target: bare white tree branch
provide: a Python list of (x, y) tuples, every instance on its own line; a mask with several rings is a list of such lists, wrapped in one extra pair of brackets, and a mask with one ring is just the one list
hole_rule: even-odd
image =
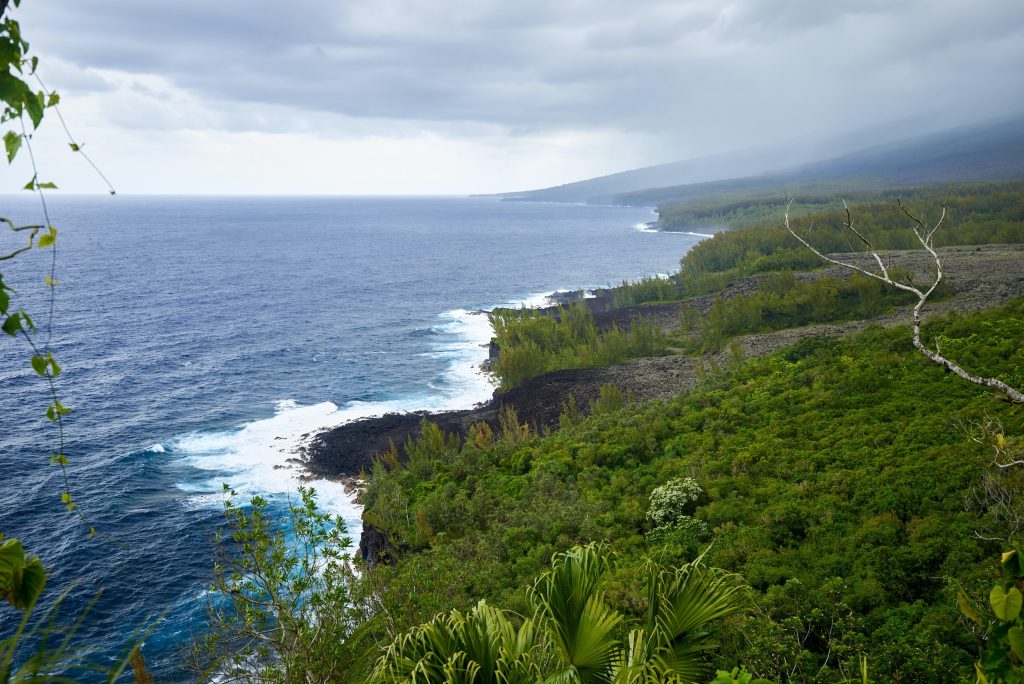
[(847, 219), (844, 225), (860, 239), (878, 266), (878, 272), (873, 271), (850, 262), (845, 262), (824, 254), (812, 245), (806, 238), (795, 231), (790, 222), (790, 209), (794, 200), (787, 201), (784, 217), (785, 227), (797, 240), (824, 261), (858, 272), (904, 291), (912, 293), (919, 299), (913, 310), (913, 345), (930, 360), (972, 383), (996, 389), (1005, 394), (1010, 401), (1024, 403), (1024, 393), (995, 378), (987, 378), (971, 374), (952, 361), (942, 356), (937, 344), (934, 350), (926, 347), (921, 341), (922, 308), (944, 277), (941, 260), (934, 247), (933, 237), (946, 217), (946, 204), (943, 202), (941, 216), (931, 227), (911, 212), (900, 198), (896, 201), (904, 214), (912, 221), (914, 233), (921, 245), (931, 256), (935, 265), (935, 274), (931, 284), (925, 291), (909, 283), (904, 283), (894, 279), (879, 253), (865, 236), (855, 228), (851, 212), (844, 200), (844, 207)]

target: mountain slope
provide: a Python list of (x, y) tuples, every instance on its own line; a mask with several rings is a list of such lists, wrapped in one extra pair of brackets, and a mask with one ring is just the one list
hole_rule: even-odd
[(768, 148), (648, 167), (539, 190), (498, 195), (505, 199), (527, 201), (550, 201), (653, 205), (700, 196), (704, 197), (739, 192), (758, 194), (778, 194), (795, 185), (816, 184), (815, 189), (849, 188), (874, 189), (892, 185), (913, 185), (939, 182), (1010, 179), (1024, 176), (1024, 118), (1013, 118), (954, 128), (906, 138), (848, 152), (838, 142), (841, 154), (826, 158), (808, 156), (820, 147), (809, 146), (802, 149)]

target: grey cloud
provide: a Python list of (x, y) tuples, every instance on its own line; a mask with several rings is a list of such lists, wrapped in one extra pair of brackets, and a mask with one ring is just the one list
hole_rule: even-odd
[[(158, 75), (212, 103), (272, 105), (357, 117), (433, 122), (443, 127), (472, 122), (530, 131), (604, 127), (662, 137), (667, 143), (712, 152), (711, 144), (741, 146), (765, 136), (781, 137), (842, 130), (945, 108), (945, 117), (978, 118), (1024, 107), (1022, 89), (1006, 80), (1024, 66), (1024, 4), (1011, 0), (883, 2), (879, 0), (716, 0), (619, 2), (613, 0), (434, 2), (387, 0), (356, 2), (242, 0), (158, 2), (154, 0), (33, 0), (24, 6), (25, 29), (43, 51), (80, 66)], [(936, 89), (963, 95), (956, 101), (936, 99)], [(986, 101), (985, 112), (971, 103)]]

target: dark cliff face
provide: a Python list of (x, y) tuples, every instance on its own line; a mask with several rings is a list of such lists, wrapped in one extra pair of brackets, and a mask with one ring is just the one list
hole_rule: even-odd
[(384, 533), (370, 523), (364, 521), (359, 546), (359, 555), (368, 565), (371, 570), (375, 568), (382, 563), (393, 565), (397, 563), (398, 551)]

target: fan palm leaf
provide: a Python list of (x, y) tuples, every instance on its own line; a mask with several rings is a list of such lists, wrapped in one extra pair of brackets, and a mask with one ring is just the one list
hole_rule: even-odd
[(426, 684), (445, 682), (484, 684), (522, 684), (538, 682), (539, 676), (533, 653), (536, 646), (535, 628), (529, 620), (517, 630), (504, 612), (481, 601), (475, 608), (464, 614), (456, 610), (443, 614), (397, 638), (378, 661), (372, 680), (378, 682), (413, 682)]
[(539, 622), (546, 627), (548, 637), (558, 657), (560, 668), (547, 680), (551, 682), (579, 682), (583, 684), (609, 681), (613, 664), (619, 656), (619, 645), (614, 631), (622, 620), (621, 615), (609, 606), (603, 593), (598, 590), (600, 582), (611, 564), (606, 549), (595, 544), (575, 548), (554, 558), (551, 569), (538, 580), (531, 595), (538, 610)]

